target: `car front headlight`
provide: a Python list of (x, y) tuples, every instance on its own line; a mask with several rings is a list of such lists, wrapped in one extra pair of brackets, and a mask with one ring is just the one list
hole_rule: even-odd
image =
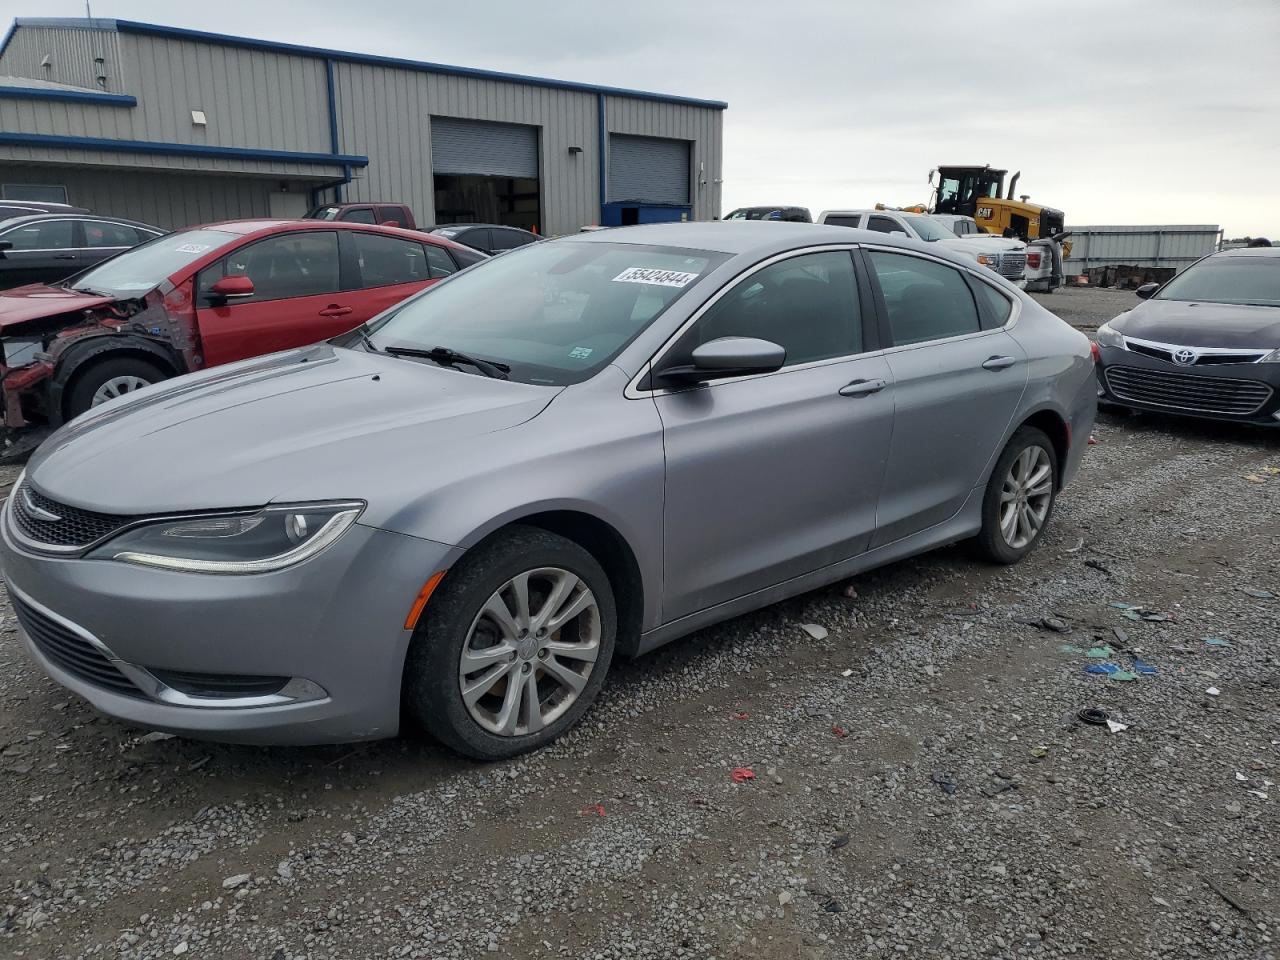
[(999, 264), (999, 256), (996, 254), (979, 254), (977, 259), (980, 264), (987, 266), (993, 269), (997, 269)]
[(1105, 323), (1097, 329), (1095, 336), (1096, 342), (1101, 346), (1123, 349), (1127, 349), (1123, 336), (1107, 323)]
[(1258, 362), (1280, 362), (1280, 349), (1276, 349), (1261, 358)]
[(131, 528), (88, 555), (92, 559), (107, 559), (182, 572), (217, 574), (251, 574), (276, 571), (309, 560), (339, 538), (356, 520), (365, 506), (363, 502), (347, 501), (269, 507), (259, 511), (204, 515), (162, 520)]

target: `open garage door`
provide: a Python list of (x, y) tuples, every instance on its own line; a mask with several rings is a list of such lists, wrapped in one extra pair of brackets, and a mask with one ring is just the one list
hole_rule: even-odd
[(524, 125), (431, 117), (432, 160), (437, 223), (496, 223), (536, 230), (540, 219), (538, 127)]
[(689, 213), (690, 193), (690, 142), (683, 140), (611, 134), (609, 138), (608, 181), (609, 201), (603, 212), (602, 223), (625, 225), (636, 223), (686, 219)]

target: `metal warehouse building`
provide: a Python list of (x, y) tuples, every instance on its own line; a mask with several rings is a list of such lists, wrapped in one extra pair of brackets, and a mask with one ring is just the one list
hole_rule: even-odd
[(120, 20), (18, 18), (0, 45), (0, 198), (63, 201), (172, 228), (216, 219), (299, 215), (320, 202), (380, 200), (409, 203), (420, 224), (475, 221), (508, 223), (551, 235), (575, 231), (584, 225), (713, 218), (719, 214), (723, 103), (256, 40)]

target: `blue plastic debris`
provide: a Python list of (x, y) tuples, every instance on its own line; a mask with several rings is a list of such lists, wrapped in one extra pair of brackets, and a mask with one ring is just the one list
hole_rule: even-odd
[(1132, 662), (1132, 670), (1140, 675), (1153, 676), (1158, 674), (1158, 668), (1142, 661), (1135, 657)]
[(1117, 664), (1107, 662), (1101, 663), (1090, 664), (1084, 667), (1084, 672), (1092, 674), (1111, 674), (1121, 670)]

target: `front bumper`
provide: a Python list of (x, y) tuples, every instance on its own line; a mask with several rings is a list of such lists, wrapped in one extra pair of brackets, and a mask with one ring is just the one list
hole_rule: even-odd
[[(459, 548), (356, 524), (321, 554), (295, 567), (267, 574), (227, 576), (175, 573), (106, 560), (58, 559), (23, 552), (11, 540), (7, 504), (0, 525), (0, 562), (16, 603), (24, 606), (29, 623), (52, 623), (93, 643), (127, 682), (123, 685), (96, 661), (69, 659), (23, 628), (26, 649), (49, 675), (108, 715), (145, 727), (214, 740), (268, 744), (317, 744), (389, 737), (399, 732), (401, 674), (411, 634), (403, 620), (427, 577), (455, 561)], [(146, 678), (169, 672), (184, 674), (279, 676), (293, 679), (277, 697), (237, 702), (185, 698)]]
[(1183, 366), (1129, 350), (1099, 345), (1101, 364), (1099, 368), (1099, 401), (1136, 409), (1204, 419), (1280, 427), (1280, 363), (1225, 363)]

